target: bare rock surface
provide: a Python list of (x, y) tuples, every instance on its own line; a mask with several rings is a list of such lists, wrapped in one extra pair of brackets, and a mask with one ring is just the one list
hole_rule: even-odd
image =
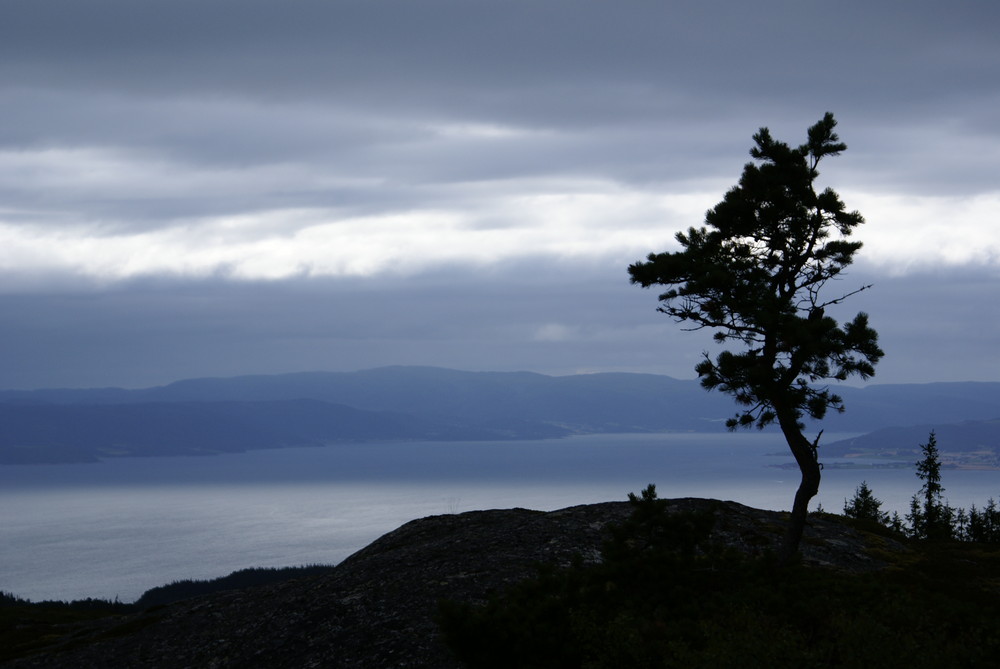
[[(275, 667), (394, 668), (411, 667), (456, 668), (460, 666), (442, 642), (434, 620), (439, 600), (484, 601), (491, 593), (534, 574), (537, 563), (569, 564), (576, 554), (586, 561), (598, 561), (601, 544), (608, 535), (608, 525), (624, 520), (632, 510), (628, 502), (607, 502), (545, 512), (520, 509), (479, 511), (430, 517), (409, 522), (348, 558), (328, 575), (195, 598), (85, 628), (70, 628), (43, 653), (6, 664), (13, 667)], [(855, 572), (879, 569), (884, 565), (870, 553), (870, 548), (904, 551), (904, 547), (885, 539), (874, 540), (831, 518), (811, 517), (801, 549), (806, 564)], [(697, 499), (670, 500), (672, 510), (716, 509), (715, 538), (752, 555), (776, 546), (784, 527), (783, 513), (754, 509), (736, 503)]]

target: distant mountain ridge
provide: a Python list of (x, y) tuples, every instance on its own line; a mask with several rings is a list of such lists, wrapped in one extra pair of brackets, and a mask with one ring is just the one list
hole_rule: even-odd
[[(978, 452), (987, 453), (992, 452), (992, 456), (981, 458), (984, 463), (1000, 464), (1000, 419), (994, 420), (939, 424), (926, 424), (886, 427), (858, 436), (825, 445), (823, 453), (836, 456), (851, 453), (912, 454), (915, 458), (920, 455), (921, 445), (927, 443), (931, 431), (935, 433), (939, 451), (945, 454), (958, 451), (968, 454)], [(969, 465), (978, 462), (974, 459)]]
[[(84, 461), (115, 455), (160, 455), (207, 453), (347, 441), (384, 440), (480, 440), (553, 438), (572, 434), (677, 431), (721, 431), (736, 408), (728, 395), (705, 392), (696, 381), (649, 374), (617, 373), (552, 376), (528, 372), (470, 372), (431, 367), (396, 366), (352, 372), (321, 372), (192, 379), (146, 389), (59, 389), (28, 391), (0, 391), (0, 463)], [(838, 388), (848, 412), (828, 415), (821, 426), (829, 433), (869, 432), (885, 427), (984, 421), (1000, 418), (1000, 383), (941, 383)]]
[(550, 438), (563, 436), (568, 432), (545, 425), (521, 424), (513, 428), (448, 424), (397, 412), (361, 410), (342, 405), (313, 400), (303, 399), (265, 402), (148, 402), (132, 404), (30, 404), (0, 404), (0, 464), (40, 464), (66, 462), (91, 462), (106, 457), (204, 455), (260, 449), (302, 446), (319, 446), (334, 442), (412, 440), (472, 441), (517, 438)]

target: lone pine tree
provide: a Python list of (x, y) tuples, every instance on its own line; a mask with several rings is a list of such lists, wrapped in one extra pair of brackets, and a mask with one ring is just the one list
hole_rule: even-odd
[(718, 344), (734, 344), (740, 350), (724, 350), (713, 359), (707, 352), (695, 369), (704, 388), (732, 394), (740, 409), (726, 424), (731, 429), (777, 422), (802, 473), (780, 557), (785, 562), (797, 552), (811, 498), (817, 494), (822, 474), (817, 452), (820, 435), (811, 441), (804, 434), (803, 416), (821, 420), (829, 409), (843, 411), (843, 401), (821, 382), (829, 379), (843, 381), (852, 376), (870, 377), (883, 352), (864, 312), (842, 326), (825, 311), (869, 286), (825, 298), (823, 289), (847, 267), (863, 244), (847, 239), (864, 218), (857, 211), (847, 211), (838, 194), (830, 188), (816, 192), (817, 166), (826, 156), (836, 156), (847, 148), (834, 131), (837, 122), (829, 112), (808, 130), (808, 142), (796, 148), (773, 139), (766, 127), (753, 136), (752, 161), (745, 165), (739, 183), (728, 191), (721, 202), (706, 213), (705, 226), (676, 234), (682, 251), (653, 254), (627, 268), (632, 282), (646, 288), (657, 285), (669, 287), (659, 297), (659, 311), (694, 330), (711, 329)]
[(944, 487), (941, 482), (941, 463), (935, 433), (932, 429), (926, 444), (921, 444), (922, 459), (916, 463), (916, 475), (923, 483), (919, 493), (911, 499), (911, 509), (907, 517), (911, 525), (911, 535), (917, 538), (939, 541), (951, 540), (953, 534), (952, 527), (954, 516), (954, 509), (943, 500)]

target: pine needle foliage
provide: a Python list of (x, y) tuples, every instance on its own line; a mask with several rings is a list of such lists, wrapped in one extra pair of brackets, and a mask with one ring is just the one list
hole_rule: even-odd
[(705, 217), (705, 225), (675, 234), (681, 251), (656, 253), (628, 267), (631, 282), (645, 288), (664, 285), (658, 310), (691, 330), (710, 330), (716, 342), (727, 347), (714, 358), (706, 352), (695, 369), (705, 390), (719, 390), (733, 396), (740, 410), (727, 423), (729, 429), (778, 423), (802, 473), (781, 558), (787, 562), (797, 550), (811, 498), (819, 491), (820, 469), (817, 452), (819, 437), (811, 441), (803, 435), (803, 418), (823, 419), (828, 410), (844, 411), (843, 401), (824, 382), (870, 377), (883, 353), (863, 311), (841, 326), (827, 311), (870, 286), (828, 295), (827, 286), (841, 276), (863, 244), (849, 237), (864, 220), (858, 211), (849, 211), (833, 189), (817, 190), (818, 166), (823, 159), (841, 154), (847, 148), (834, 130), (836, 121), (830, 112), (807, 130), (807, 142), (795, 148), (774, 139), (767, 128), (759, 129), (740, 180)]

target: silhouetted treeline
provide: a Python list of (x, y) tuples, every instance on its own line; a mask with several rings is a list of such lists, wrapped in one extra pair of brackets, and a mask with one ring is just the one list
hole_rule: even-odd
[(30, 606), (79, 611), (102, 611), (124, 613), (132, 610), (133, 605), (114, 600), (91, 598), (69, 601), (53, 600), (33, 601), (19, 597), (11, 593), (0, 591), (0, 607)]
[(843, 513), (850, 517), (874, 522), (894, 530), (912, 539), (936, 541), (959, 541), (983, 543), (1000, 543), (1000, 510), (994, 498), (989, 498), (981, 510), (974, 505), (968, 509), (952, 507), (943, 495), (945, 489), (942, 483), (941, 466), (935, 431), (931, 431), (927, 443), (919, 445), (923, 456), (916, 464), (918, 478), (923, 482), (921, 488), (911, 499), (909, 512), (902, 516), (897, 512), (889, 514), (881, 510), (882, 502), (874, 494), (865, 481), (857, 488), (853, 497), (845, 502)]
[(334, 567), (326, 565), (310, 565), (304, 566), (277, 568), (265, 568), (255, 567), (236, 571), (224, 577), (210, 580), (197, 580), (185, 579), (147, 590), (135, 603), (136, 607), (142, 609), (154, 606), (167, 604), (181, 600), (227, 590), (234, 590), (276, 583), (288, 580), (320, 575), (331, 571)]
[(278, 583), (283, 581), (320, 575), (331, 571), (334, 567), (327, 565), (306, 565), (293, 567), (275, 568), (256, 567), (239, 570), (220, 578), (205, 580), (185, 579), (147, 590), (135, 603), (125, 603), (115, 600), (92, 598), (70, 601), (49, 600), (41, 601), (32, 601), (10, 593), (0, 591), (0, 607), (32, 607), (81, 611), (103, 611), (109, 613), (126, 613), (221, 591), (234, 590)]

